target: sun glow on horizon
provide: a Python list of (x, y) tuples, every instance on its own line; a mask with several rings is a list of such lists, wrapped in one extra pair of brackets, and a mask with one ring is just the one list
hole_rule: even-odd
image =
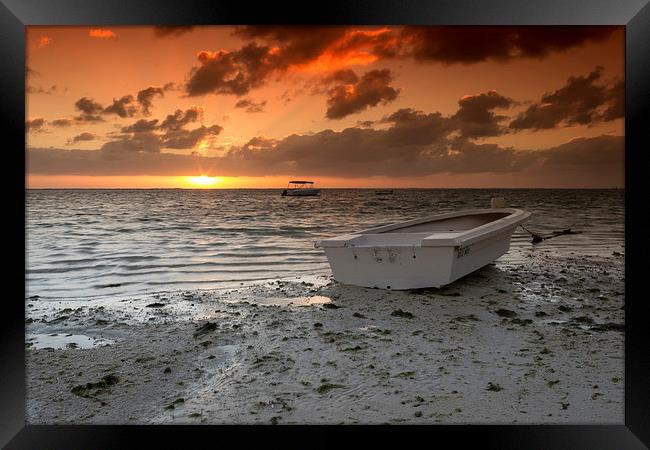
[(224, 178), (218, 177), (212, 177), (205, 175), (200, 175), (202, 176), (187, 177), (186, 180), (190, 185), (200, 187), (211, 187), (222, 183)]

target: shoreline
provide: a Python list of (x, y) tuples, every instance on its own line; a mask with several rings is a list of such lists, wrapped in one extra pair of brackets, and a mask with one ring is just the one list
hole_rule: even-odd
[(316, 282), (292, 279), (221, 290), (156, 294), (117, 301), (108, 299), (91, 302), (27, 300), (27, 424), (278, 423), (335, 423), (620, 424), (624, 422), (624, 257), (620, 254), (604, 257), (554, 256), (538, 253), (516, 263), (495, 262), (442, 289), (389, 291), (341, 285), (324, 276)]

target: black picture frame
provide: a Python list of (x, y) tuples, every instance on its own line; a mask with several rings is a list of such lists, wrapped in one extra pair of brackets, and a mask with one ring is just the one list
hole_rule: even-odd
[(196, 24), (304, 24), (537, 25), (624, 25), (626, 30), (625, 203), (625, 261), (626, 307), (625, 356), (625, 423), (618, 426), (588, 425), (532, 425), (380, 427), (359, 426), (338, 428), (336, 437), (328, 426), (255, 427), (255, 434), (263, 438), (279, 432), (299, 438), (303, 445), (333, 443), (349, 434), (370, 431), (374, 438), (381, 439), (397, 432), (424, 437), (431, 443), (450, 441), (457, 447), (471, 441), (480, 443), (482, 448), (576, 449), (580, 448), (633, 449), (650, 446), (650, 353), (648, 349), (647, 300), (643, 294), (643, 255), (648, 246), (645, 193), (650, 131), (650, 8), (647, 0), (610, 1), (606, 0), (490, 0), (401, 1), (377, 0), (330, 0), (320, 3), (301, 4), (266, 2), (258, 4), (238, 1), (109, 0), (0, 0), (0, 60), (2, 67), (0, 82), (0, 113), (5, 130), (3, 152), (7, 165), (3, 178), (9, 192), (4, 199), (8, 243), (12, 244), (10, 253), (5, 257), (5, 279), (11, 288), (2, 305), (0, 387), (0, 443), (8, 448), (129, 448), (140, 439), (146, 439), (147, 447), (165, 447), (182, 442), (185, 448), (194, 439), (208, 439), (215, 444), (223, 443), (226, 435), (248, 441), (252, 436), (244, 426), (25, 426), (25, 351), (24, 330), (25, 260), (25, 156), (24, 149), (25, 85), (25, 25), (185, 25)]

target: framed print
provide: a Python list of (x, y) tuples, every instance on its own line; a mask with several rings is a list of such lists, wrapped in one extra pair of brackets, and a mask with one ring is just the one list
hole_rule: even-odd
[(113, 448), (144, 439), (163, 446), (248, 432), (329, 438), (330, 433), (418, 433), (496, 448), (643, 448), (648, 445), (648, 356), (643, 295), (644, 195), (650, 9), (645, 2), (473, 2), (329, 2), (307, 12), (279, 4), (255, 8), (233, 2), (48, 2), (3, 0), (0, 10), (3, 70), (3, 119), (7, 127), (9, 244), (7, 280), (13, 291), (4, 303), (2, 443), (9, 448)]

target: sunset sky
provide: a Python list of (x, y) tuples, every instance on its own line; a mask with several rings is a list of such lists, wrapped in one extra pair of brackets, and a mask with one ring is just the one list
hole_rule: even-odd
[(624, 27), (250, 27), (214, 26), (180, 27), (27, 27), (26, 125), (27, 187), (197, 187), (230, 188), (284, 187), (290, 179), (312, 179), (321, 187), (624, 187)]

